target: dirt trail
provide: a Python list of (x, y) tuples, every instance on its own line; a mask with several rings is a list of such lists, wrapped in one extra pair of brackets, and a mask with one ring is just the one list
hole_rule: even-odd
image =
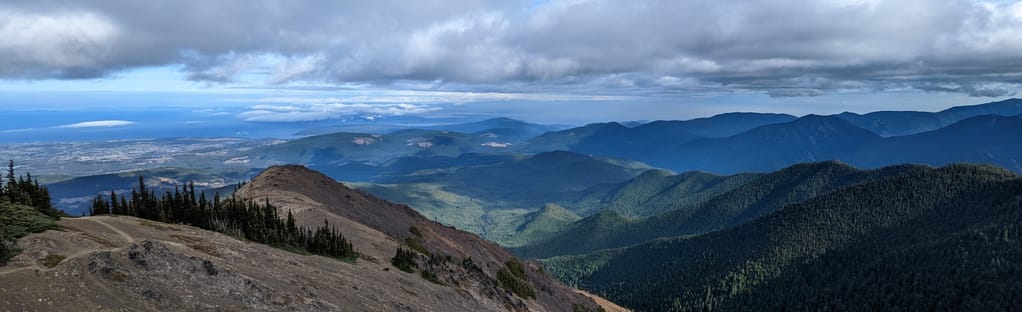
[(99, 219), (95, 218), (82, 218), (82, 220), (87, 220), (92, 221), (98, 223), (120, 235), (128, 244), (135, 242), (136, 240), (135, 238), (123, 231)]
[(42, 268), (37, 265), (32, 264), (34, 265), (19, 268), (7, 271), (1, 272), (0, 271), (0, 276), (2, 276), (15, 273), (32, 269), (42, 270)]
[[(97, 223), (119, 235), (124, 240), (126, 244), (130, 244), (138, 240), (127, 233), (104, 221), (94, 218), (82, 218), (78, 220), (87, 220)], [(29, 265), (22, 267), (9, 270), (0, 271), (0, 276), (12, 274), (24, 271), (33, 270), (40, 272), (46, 272), (51, 271), (54, 269), (41, 266), (38, 262), (31, 262)], [(75, 259), (80, 257), (89, 255), (98, 252), (112, 251), (119, 250), (119, 248), (110, 248), (108, 249), (90, 249), (82, 250), (66, 256), (58, 264), (58, 265)], [(171, 243), (175, 245), (182, 245), (178, 243)]]
[[(73, 260), (80, 257), (90, 255), (94, 253), (111, 251), (115, 251), (120, 248), (110, 248), (112, 249), (84, 250), (80, 251), (67, 256), (58, 263), (57, 265)], [(35, 270), (41, 272), (46, 272), (54, 270), (57, 267), (51, 268), (46, 268), (41, 266), (37, 263), (34, 262), (27, 266), (14, 269), (8, 271), (0, 272), (0, 276), (6, 275), (28, 270)]]

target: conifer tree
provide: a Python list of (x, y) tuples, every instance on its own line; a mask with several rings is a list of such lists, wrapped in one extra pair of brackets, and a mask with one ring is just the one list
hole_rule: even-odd
[[(196, 197), (193, 181), (187, 184), (182, 188), (177, 188), (173, 194), (169, 191), (157, 198), (156, 193), (145, 185), (144, 179), (140, 176), (138, 188), (133, 189), (129, 200), (122, 194), (117, 205), (117, 194), (112, 191), (109, 197), (109, 203), (98, 194), (91, 210), (93, 214), (116, 213), (169, 223), (182, 223), (235, 236), (252, 241), (290, 249), (300, 249), (316, 254), (343, 259), (354, 259), (358, 253), (337, 229), (331, 227), (326, 219), (323, 226), (314, 229), (298, 226), (293, 215), (289, 209), (286, 217), (279, 216), (276, 207), (271, 204), (267, 197), (261, 204), (250, 200), (240, 200), (233, 196), (223, 200), (218, 193), (214, 193), (212, 202), (207, 201), (204, 191)], [(114, 206), (118, 206), (116, 210), (110, 210)]]
[(15, 173), (14, 175), (15, 169), (13, 160), (9, 160), (8, 173), (6, 177), (9, 186), (10, 185), (16, 183), (15, 178)]
[(110, 195), (110, 200), (111, 212), (114, 214), (124, 214), (119, 203), (115, 193), (112, 189)]

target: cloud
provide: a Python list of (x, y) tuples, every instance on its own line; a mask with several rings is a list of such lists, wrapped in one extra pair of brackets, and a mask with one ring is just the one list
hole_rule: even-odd
[(268, 0), (238, 1), (166, 0), (131, 2), (108, 0), (16, 1), (0, 5), (0, 77), (16, 79), (79, 78), (101, 77), (129, 68), (180, 64), (190, 80), (212, 83), (234, 83), (257, 76), (260, 84), (284, 88), (305, 83), (373, 86), (424, 91), (519, 93), (599, 93), (613, 95), (638, 95), (677, 92), (759, 92), (773, 96), (813, 96), (841, 90), (881, 90), (913, 88), (930, 92), (950, 92), (982, 97), (1014, 93), (1022, 81), (1022, 2), (967, 0), (863, 0), (661, 1), (645, 2), (605, 0), (494, 2), (452, 0), (442, 4), (384, 0), (279, 2)]
[(106, 127), (113, 127), (126, 126), (135, 124), (135, 122), (122, 120), (103, 120), (99, 121), (93, 121), (62, 125), (53, 127), (54, 128), (83, 128)]
[(94, 76), (112, 65), (103, 57), (111, 52), (111, 44), (118, 38), (119, 30), (111, 21), (91, 12), (53, 12), (52, 14), (28, 13), (6, 10), (0, 7), (0, 38), (4, 38), (0, 43), (0, 76), (32, 78), (77, 78), (85, 76)]
[(310, 104), (280, 105), (255, 105), (246, 111), (239, 113), (236, 117), (242, 120), (252, 122), (292, 122), (315, 121), (354, 117), (372, 120), (380, 116), (398, 116), (425, 113), (440, 110), (439, 107), (411, 104), (353, 104), (331, 103), (314, 103)]

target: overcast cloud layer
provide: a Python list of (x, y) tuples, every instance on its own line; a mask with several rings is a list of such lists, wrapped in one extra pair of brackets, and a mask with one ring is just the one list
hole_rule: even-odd
[[(138, 1), (90, 0), (6, 0), (0, 6), (0, 79), (77, 79), (102, 77), (132, 68), (180, 64), (192, 81), (229, 82), (256, 75), (267, 85), (285, 87), (308, 84), (387, 86), (423, 90), (514, 92), (566, 92), (640, 95), (679, 92), (762, 92), (774, 96), (812, 96), (843, 90), (912, 89), (993, 97), (1014, 94), (1022, 80), (1022, 2), (995, 1), (935, 0), (585, 1), (516, 2), (502, 1), (372, 1), (162, 0)], [(422, 108), (394, 106), (380, 109), (404, 111)], [(267, 107), (264, 112), (280, 112), (284, 107)]]

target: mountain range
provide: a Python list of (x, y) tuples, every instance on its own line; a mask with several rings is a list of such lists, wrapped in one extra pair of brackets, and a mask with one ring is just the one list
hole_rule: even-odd
[(701, 170), (719, 173), (730, 173), (756, 171), (761, 172), (774, 170), (797, 163), (827, 160), (837, 160), (865, 167), (875, 167), (904, 163), (943, 165), (957, 162), (990, 163), (1022, 173), (1022, 155), (1013, 143), (1022, 133), (1022, 115), (1008, 116), (987, 115), (968, 118), (937, 130), (910, 135), (884, 138), (836, 117), (810, 115), (788, 123), (764, 126), (728, 138), (702, 139), (679, 145), (671, 155), (660, 155), (661, 159), (650, 164), (671, 163), (668, 168), (680, 171)]
[[(1022, 129), (1018, 121), (1022, 111), (1022, 99), (1013, 99), (999, 102), (951, 108), (937, 113), (917, 112), (880, 112), (863, 115), (848, 113), (829, 116), (809, 115), (798, 118), (789, 115), (767, 114), (724, 114), (708, 118), (685, 121), (659, 121), (631, 128), (614, 123), (601, 123), (544, 134), (528, 141), (527, 151), (561, 149), (587, 154), (635, 159), (654, 166), (680, 172), (697, 170), (723, 174), (746, 172), (768, 172), (802, 162), (837, 160), (865, 167), (876, 167), (904, 163), (942, 165), (957, 162), (993, 163), (1021, 173), (1019, 162), (1022, 156), (1010, 147)], [(693, 128), (709, 130), (697, 132)]]
[(1022, 99), (1010, 99), (1004, 101), (973, 105), (952, 107), (935, 113), (908, 111), (882, 111), (863, 114), (858, 114), (847, 112), (834, 115), (859, 127), (869, 130), (883, 137), (908, 135), (940, 129), (962, 120), (977, 116), (992, 115), (1008, 116), (1022, 114)]
[[(782, 114), (732, 113), (691, 120), (593, 124), (566, 129), (503, 118), (375, 133), (330, 133), (292, 140), (230, 143), (230, 151), (190, 153), (188, 160), (215, 154), (199, 168), (170, 167), (64, 179), (48, 185), (57, 206), (76, 216), (112, 192), (132, 192), (140, 174), (155, 192), (174, 192), (192, 181), (198, 190), (278, 207), (300, 225), (311, 228), (332, 225), (348, 238), (360, 257), (327, 269), (313, 256), (295, 254), (239, 241), (234, 236), (128, 217), (67, 218), (47, 227), (20, 227), (44, 230), (59, 226), (70, 232), (31, 234), (17, 242), (25, 250), (0, 273), (29, 281), (28, 271), (56, 272), (46, 283), (65, 283), (61, 276), (84, 276), (84, 293), (104, 288), (125, 296), (113, 306), (139, 301), (154, 309), (192, 309), (215, 298), (194, 292), (180, 292), (169, 285), (185, 283), (199, 289), (242, 290), (235, 285), (253, 284), (255, 298), (227, 296), (211, 305), (255, 309), (351, 309), (388, 310), (415, 307), (437, 310), (591, 310), (609, 302), (561, 285), (557, 279), (640, 311), (736, 310), (748, 307), (808, 310), (906, 309), (991, 310), (1010, 308), (1022, 287), (1016, 280), (1022, 255), (1017, 232), (1022, 185), (1022, 100), (1011, 100), (939, 111), (794, 116)], [(241, 258), (273, 262), (275, 270), (316, 278), (254, 273), (257, 267)], [(339, 294), (328, 289), (339, 275), (368, 285)], [(43, 303), (66, 307), (78, 304), (105, 307), (102, 302), (47, 298)], [(204, 270), (209, 265), (229, 278), (226, 285)], [(455, 295), (461, 298), (449, 308), (433, 298)], [(173, 303), (160, 298), (194, 295), (196, 301)], [(37, 306), (35, 302), (19, 301), (10, 310)], [(305, 285), (304, 293), (273, 285)], [(132, 257), (160, 264), (155, 271)], [(238, 189), (229, 182), (252, 179)], [(5, 203), (1, 212), (18, 211)], [(58, 241), (85, 242), (76, 247)], [(36, 283), (24, 291), (42, 291)]]

